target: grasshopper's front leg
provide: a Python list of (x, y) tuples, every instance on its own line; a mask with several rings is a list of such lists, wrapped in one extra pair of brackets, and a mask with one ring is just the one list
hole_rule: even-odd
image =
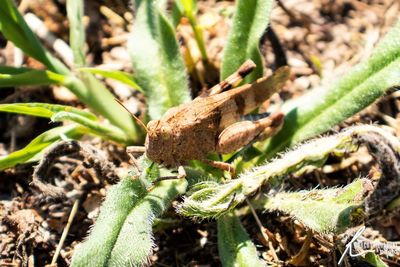
[(179, 165), (178, 168), (178, 175), (169, 176), (165, 176), (159, 177), (152, 182), (153, 186), (154, 185), (162, 181), (169, 180), (179, 179), (183, 179), (186, 178), (186, 172), (183, 166), (181, 165)]
[(146, 152), (146, 148), (143, 146), (129, 146), (126, 148), (126, 152), (129, 154), (142, 154)]
[(279, 112), (271, 115), (271, 116), (254, 121), (241, 121), (233, 124), (224, 129), (219, 135), (217, 144), (216, 149), (217, 153), (225, 154), (233, 152), (240, 148), (245, 146), (252, 142), (271, 136), (279, 130), (283, 123), (284, 115)]
[(144, 154), (146, 150), (144, 146), (128, 146), (126, 149), (126, 151), (131, 160), (137, 171), (139, 171), (139, 164), (136, 158), (135, 159), (135, 155), (140, 154)]

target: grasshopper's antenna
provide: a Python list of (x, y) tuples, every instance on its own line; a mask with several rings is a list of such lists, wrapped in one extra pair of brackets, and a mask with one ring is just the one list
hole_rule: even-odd
[(135, 120), (146, 132), (147, 134), (148, 132), (148, 128), (146, 126), (139, 118), (126, 108), (122, 102), (116, 98), (115, 97), (115, 101), (119, 103), (126, 111), (128, 111)]

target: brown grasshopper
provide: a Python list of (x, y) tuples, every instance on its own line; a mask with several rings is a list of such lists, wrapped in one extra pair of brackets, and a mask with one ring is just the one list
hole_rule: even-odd
[(207, 155), (214, 152), (223, 154), (230, 153), (252, 142), (272, 135), (280, 129), (283, 121), (283, 114), (279, 112), (255, 121), (248, 120), (240, 121), (242, 117), (255, 109), (281, 88), (290, 75), (289, 67), (282, 67), (270, 76), (261, 78), (251, 84), (247, 84), (237, 88), (231, 89), (242, 81), (244, 77), (254, 69), (256, 65), (249, 59), (233, 74), (223, 81), (199, 96), (189, 103), (183, 104), (169, 109), (161, 119), (150, 121), (145, 128), (147, 132), (145, 147), (127, 147), (127, 153), (145, 153), (150, 160), (168, 167), (178, 167), (178, 178), (185, 177), (186, 175), (182, 165), (189, 160), (200, 160), (213, 166), (232, 171), (227, 163), (210, 161), (205, 159)]

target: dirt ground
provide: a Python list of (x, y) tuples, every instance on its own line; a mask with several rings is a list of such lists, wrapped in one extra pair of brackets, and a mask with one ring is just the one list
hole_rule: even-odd
[[(264, 37), (261, 46), (267, 70), (287, 64), (292, 68), (292, 78), (274, 101), (281, 102), (298, 97), (311, 88), (321, 85), (322, 77), (325, 85), (345, 73), (351, 66), (368, 57), (374, 46), (396, 20), (400, 10), (400, 0), (374, 0), (366, 1), (344, 0), (282, 0), (277, 2), (272, 14), (271, 27)], [(83, 240), (94, 223), (103, 199), (111, 185), (116, 183), (116, 179), (100, 180), (91, 169), (84, 168), (80, 155), (72, 154), (54, 158), (54, 164), (49, 170), (50, 182), (62, 189), (68, 198), (65, 202), (45, 197), (30, 187), (34, 163), (21, 165), (0, 172), (0, 266), (43, 266), (50, 264), (74, 203), (80, 198), (79, 207), (57, 261), (57, 266), (68, 266), (75, 247)], [(262, 223), (279, 241), (274, 254), (263, 238), (253, 216), (249, 215), (242, 218), (242, 222), (256, 245), (261, 256), (269, 262), (285, 266), (335, 266), (340, 253), (335, 246), (334, 236), (313, 234), (307, 256), (298, 254), (307, 237), (307, 230), (298, 222), (282, 214), (259, 213)], [(122, 0), (86, 1), (85, 21), (87, 25), (88, 61), (92, 65), (133, 72), (127, 50), (127, 39), (134, 20), (131, 3)], [(177, 216), (172, 208), (163, 216), (176, 221), (167, 228), (157, 230), (155, 234), (156, 247), (149, 260), (153, 266), (220, 266), (217, 248), (217, 234), (215, 221), (194, 222)], [(234, 1), (211, 1), (198, 1), (199, 13), (199, 23), (203, 28), (208, 54), (211, 61), (218, 69), (230, 24), (230, 17), (234, 10)], [(318, 169), (300, 177), (289, 177), (284, 187), (309, 189), (319, 185), (323, 187), (345, 184), (353, 178), (367, 175), (374, 166), (368, 155), (357, 159), (345, 166), (336, 164), (339, 159), (328, 159), (328, 167)], [(44, 119), (27, 116), (0, 113), (0, 157), (25, 146), (30, 140), (42, 132), (55, 126)], [(334, 131), (356, 123), (377, 123), (389, 127), (400, 137), (400, 93), (391, 92), (368, 108), (336, 127)], [(40, 1), (21, 1), (20, 10), (24, 13), (32, 13), (43, 21), (44, 25), (55, 37), (68, 42), (68, 23), (66, 17), (65, 0), (44, 0)], [(65, 104), (83, 107), (75, 97), (64, 88), (56, 87), (23, 87), (0, 90), (0, 103), (27, 102), (41, 102)], [(400, 217), (398, 213), (373, 222), (368, 229), (368, 235), (375, 240), (400, 240)], [(35, 68), (43, 68), (39, 63), (22, 55), (13, 45), (0, 36), (0, 65), (12, 65), (19, 64)], [(133, 111), (145, 112), (144, 97), (119, 83), (106, 79), (107, 87)], [(123, 148), (96, 138), (84, 138), (82, 142), (90, 144), (106, 153), (108, 159), (121, 169), (129, 166), (129, 159)], [(183, 20), (178, 29), (179, 37), (193, 47), (193, 58), (200, 58), (189, 24)], [(209, 86), (217, 80), (215, 73), (209, 73), (202, 85), (192, 77), (191, 82), (193, 93), (199, 92), (203, 85)], [(399, 259), (393, 258), (385, 261), (392, 266), (400, 266)], [(51, 38), (46, 37), (41, 40), (51, 49)]]

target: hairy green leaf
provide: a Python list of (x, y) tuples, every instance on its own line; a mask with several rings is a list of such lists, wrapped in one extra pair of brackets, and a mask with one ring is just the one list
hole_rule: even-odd
[(365, 108), (391, 88), (400, 85), (400, 20), (397, 23), (377, 46), (369, 58), (352, 69), (343, 77), (333, 84), (329, 90), (314, 90), (286, 109), (288, 109), (284, 125), (281, 131), (268, 142), (266, 147), (264, 147), (265, 155), (258, 162), (262, 162), (265, 157), (269, 158), (286, 147), (294, 144), (311, 137), (322, 133)]
[(70, 45), (74, 55), (74, 62), (76, 66), (84, 66), (85, 64), (84, 45), (85, 47), (85, 31), (82, 19), (84, 10), (84, 0), (67, 0), (67, 14), (69, 23), (70, 31)]
[(128, 46), (138, 83), (145, 93), (149, 107), (149, 114), (151, 119), (158, 119), (170, 108), (179, 104), (190, 101), (190, 97), (185, 69), (173, 28), (170, 23), (164, 16), (157, 7), (157, 1), (145, 0), (136, 0), (135, 3), (137, 13), (132, 35)]
[[(146, 193), (146, 189), (142, 185), (139, 179), (132, 179), (128, 176), (118, 184), (114, 186), (110, 189), (104, 202), (101, 207), (99, 216), (94, 227), (91, 232), (89, 237), (81, 246), (76, 249), (72, 259), (71, 266), (109, 266), (108, 264), (112, 250), (116, 241), (129, 213)], [(134, 235), (133, 231), (130, 235)], [(133, 246), (134, 244), (129, 244)]]
[(176, 0), (178, 1), (173, 1), (173, 3), (171, 13), (171, 17), (172, 23), (174, 28), (176, 28), (180, 22), (180, 21), (184, 14), (184, 12), (182, 4), (180, 0)]
[[(124, 260), (127, 262), (131, 262), (132, 265), (139, 265), (144, 263), (154, 246), (148, 242), (153, 240), (152, 230), (152, 226), (154, 219), (160, 216), (170, 205), (173, 199), (185, 192), (187, 182), (184, 180), (175, 180), (164, 183), (151, 190), (138, 204), (129, 214), (125, 223), (121, 230), (118, 238), (111, 254), (110, 265), (113, 266), (121, 266), (117, 265)], [(126, 249), (126, 244), (137, 244), (135, 248), (130, 250)], [(146, 244), (143, 240), (147, 240)]]
[(82, 266), (141, 266), (145, 264), (154, 244), (153, 245), (152, 225), (154, 221), (170, 204), (173, 199), (178, 195), (184, 193), (186, 186), (186, 180), (179, 180), (165, 181), (156, 185), (149, 193), (143, 185), (141, 179), (130, 177), (126, 177), (118, 184), (112, 187), (108, 194), (100, 210), (100, 214), (94, 227), (89, 237), (75, 252), (72, 259), (71, 267)]
[(228, 214), (221, 217), (218, 221), (218, 246), (219, 254), (222, 264), (222, 266), (227, 267), (266, 266), (266, 264), (262, 262), (257, 254), (256, 247), (250, 239), (246, 231), (243, 227), (239, 219), (235, 215), (231, 214)]
[(41, 134), (31, 141), (27, 146), (20, 150), (14, 152), (6, 156), (0, 158), (0, 170), (15, 166), (15, 165), (25, 163), (31, 161), (33, 158), (37, 159), (37, 155), (41, 153), (45, 148), (51, 145), (57, 141), (63, 138), (77, 138), (82, 135), (82, 130), (79, 125), (73, 124), (75, 125), (71, 125), (53, 128)]
[(51, 118), (55, 113), (63, 111), (76, 114), (87, 118), (91, 120), (97, 120), (96, 116), (93, 113), (70, 106), (54, 104), (40, 103), (14, 103), (10, 104), (0, 104), (0, 111), (14, 113), (29, 115), (40, 117)]
[(269, 211), (278, 211), (286, 213), (299, 221), (309, 228), (320, 233), (341, 233), (349, 227), (357, 225), (362, 221), (363, 215), (361, 207), (363, 200), (360, 196), (365, 196), (364, 183), (368, 184), (368, 179), (359, 179), (354, 181), (350, 184), (343, 188), (315, 189), (308, 191), (305, 190), (297, 192), (282, 192), (270, 197), (265, 197), (255, 200), (254, 207)]
[(238, 0), (236, 10), (226, 46), (223, 53), (221, 72), (221, 80), (226, 78), (237, 70), (242, 63), (247, 59), (252, 59), (257, 65), (256, 69), (245, 78), (246, 83), (252, 82), (263, 75), (263, 64), (261, 55), (259, 49), (259, 42), (263, 33), (267, 28), (269, 22), (270, 16), (274, 1), (270, 0)]
[(122, 71), (112, 70), (108, 70), (96, 68), (80, 68), (79, 71), (89, 72), (93, 74), (97, 74), (103, 76), (103, 77), (113, 79), (123, 83), (133, 88), (142, 92), (143, 92), (143, 90), (135, 81), (132, 75), (128, 73)]
[(297, 147), (291, 151), (281, 155), (273, 160), (257, 167), (250, 171), (243, 173), (237, 178), (221, 184), (214, 181), (207, 181), (201, 182), (193, 186), (190, 196), (186, 197), (179, 210), (183, 215), (203, 218), (218, 217), (232, 209), (247, 198), (255, 193), (262, 186), (267, 183), (271, 186), (276, 186), (280, 185), (287, 174), (294, 172), (301, 173), (308, 166), (321, 166), (331, 153), (339, 155), (357, 150), (358, 146), (354, 143), (362, 136), (373, 133), (384, 138), (386, 140), (390, 140), (391, 146), (400, 152), (400, 142), (392, 135), (376, 126), (360, 125), (348, 129), (339, 134), (317, 139)]

